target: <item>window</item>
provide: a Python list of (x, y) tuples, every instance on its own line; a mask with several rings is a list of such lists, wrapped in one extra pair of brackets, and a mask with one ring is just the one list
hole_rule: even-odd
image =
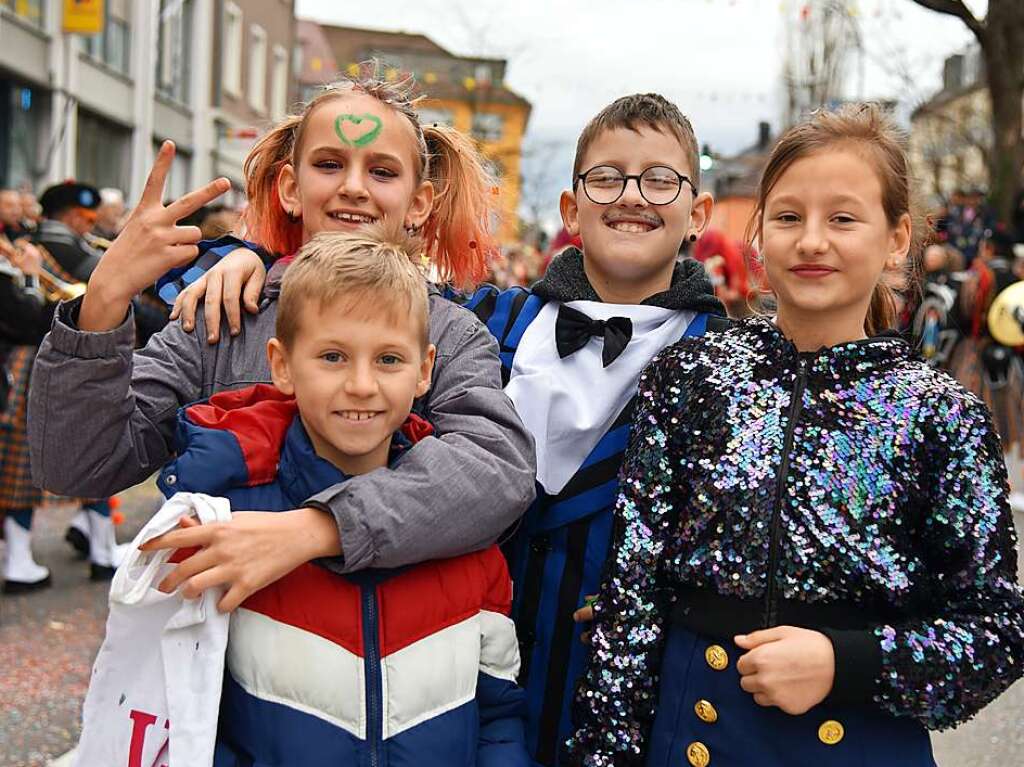
[(16, 16), (27, 21), (40, 28), (43, 28), (43, 8), (44, 4), (42, 0), (0, 0), (0, 7), (5, 7), (12, 10)]
[[(187, 153), (178, 148), (173, 159), (166, 178), (164, 192), (165, 199), (177, 199), (185, 195), (191, 188), (190, 174), (191, 162), (191, 156)], [(152, 148), (154, 162), (162, 142), (158, 141), (154, 141)]]
[(248, 83), (248, 100), (251, 107), (258, 112), (266, 111), (267, 35), (265, 30), (257, 25), (252, 25), (250, 32)]
[(228, 1), (224, 7), (224, 25), (222, 59), (222, 87), (225, 92), (236, 97), (241, 95), (241, 67), (242, 45), (242, 13), (238, 6)]
[[(128, 19), (112, 15), (110, 7), (105, 5), (105, 15), (103, 31), (99, 34), (81, 37), (83, 50), (92, 58), (121, 73), (126, 75), (130, 74), (130, 23)], [(127, 16), (127, 7), (121, 11)]]
[(492, 74), (491, 69), (488, 65), (478, 64), (475, 68), (474, 75), (477, 85), (489, 85), (492, 81)]
[(279, 120), (285, 116), (288, 106), (288, 74), (289, 70), (288, 53), (283, 46), (275, 45), (273, 51), (273, 63), (271, 87), (271, 117), (275, 120)]
[(193, 6), (193, 0), (161, 0), (159, 31), (156, 88), (158, 93), (181, 103), (187, 103), (189, 99), (190, 64), (191, 54), (191, 29)]
[(500, 140), (503, 134), (504, 124), (504, 119), (502, 115), (494, 113), (484, 112), (478, 112), (473, 115), (472, 126), (472, 134), (481, 141), (495, 141)]
[(420, 122), (425, 125), (443, 125), (451, 127), (454, 125), (454, 119), (451, 110), (441, 109), (422, 108), (417, 110), (420, 118)]
[(130, 165), (131, 130), (79, 107), (78, 118), (76, 153), (77, 161), (76, 178), (100, 188), (105, 187), (114, 187), (124, 190), (128, 188), (128, 173)]
[(40, 92), (34, 91), (29, 87), (6, 81), (0, 81), (0, 107), (0, 133), (7, 135), (6, 146), (0, 148), (0, 185), (10, 187), (26, 184), (31, 187), (35, 186), (38, 162), (37, 156), (43, 133), (41, 126), (41, 110), (45, 101)]

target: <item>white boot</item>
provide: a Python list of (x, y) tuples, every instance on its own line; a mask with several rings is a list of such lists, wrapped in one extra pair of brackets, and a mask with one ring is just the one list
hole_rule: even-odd
[(109, 516), (104, 516), (89, 508), (87, 512), (89, 524), (90, 562), (91, 577), (95, 580), (109, 580), (113, 575), (114, 570), (123, 560), (130, 544), (120, 545), (116, 543), (114, 524)]
[(6, 542), (6, 552), (3, 569), (5, 593), (17, 593), (44, 587), (50, 584), (50, 574), (47, 568), (36, 563), (33, 558), (31, 550), (31, 533), (9, 516), (4, 517), (4, 534)]
[(89, 541), (89, 520), (87, 510), (81, 507), (70, 522), (69, 526), (65, 534), (65, 539), (75, 550), (82, 559), (88, 557), (90, 548)]

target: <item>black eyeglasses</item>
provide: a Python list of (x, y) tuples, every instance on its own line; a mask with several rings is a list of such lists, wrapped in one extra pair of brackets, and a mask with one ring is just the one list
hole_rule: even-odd
[(616, 167), (607, 165), (599, 165), (577, 175), (573, 187), (580, 181), (588, 198), (596, 204), (610, 204), (616, 202), (624, 193), (629, 180), (635, 180), (642, 198), (652, 205), (668, 205), (678, 198), (684, 182), (689, 185), (695, 197), (698, 191), (691, 179), (666, 166), (655, 166), (648, 168), (640, 174), (625, 174)]

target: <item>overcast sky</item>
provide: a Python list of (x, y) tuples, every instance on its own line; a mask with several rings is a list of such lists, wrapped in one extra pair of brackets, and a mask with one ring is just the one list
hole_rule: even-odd
[[(780, 79), (787, 22), (798, 16), (804, 0), (519, 0), (388, 0), (372, 3), (340, 3), (335, 0), (296, 0), (296, 15), (328, 23), (425, 34), (456, 54), (507, 57), (506, 84), (534, 104), (526, 139), (533, 161), (524, 167), (524, 174), (541, 172), (553, 176), (551, 185), (570, 175), (574, 141), (584, 123), (616, 96), (639, 91), (658, 91), (676, 102), (692, 120), (700, 142), (709, 144), (716, 152), (733, 153), (753, 144), (761, 119), (777, 125), (781, 116)], [(922, 9), (909, 0), (860, 0), (855, 4), (865, 46), (863, 73), (855, 60), (845, 96), (901, 99), (906, 115), (913, 103), (938, 89), (943, 57), (964, 47), (972, 39), (961, 21)], [(913, 82), (892, 74), (894, 67), (912, 74)], [(983, 14), (987, 1), (968, 3)]]

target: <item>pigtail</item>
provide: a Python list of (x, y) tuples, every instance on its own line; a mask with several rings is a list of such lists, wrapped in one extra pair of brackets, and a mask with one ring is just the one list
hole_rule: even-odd
[(887, 330), (895, 329), (898, 317), (897, 304), (897, 292), (883, 279), (874, 288), (865, 321), (865, 332), (868, 337), (873, 337)]
[(278, 181), (283, 166), (292, 160), (296, 132), (304, 119), (302, 115), (291, 115), (276, 125), (258, 141), (245, 160), (243, 172), (246, 179), (246, 189), (248, 204), (243, 219), (247, 237), (274, 253), (287, 255), (296, 252), (302, 243), (303, 229), (301, 221), (289, 219), (279, 198)]
[(422, 234), (427, 253), (441, 278), (459, 288), (470, 288), (480, 283), (486, 275), (489, 262), (498, 249), (492, 228), (497, 220), (498, 193), (495, 181), (485, 168), (478, 150), (466, 136), (452, 128), (444, 126), (425, 126), (423, 132), (428, 158), (426, 177), (433, 185), (435, 192), (432, 211), (423, 228)]

